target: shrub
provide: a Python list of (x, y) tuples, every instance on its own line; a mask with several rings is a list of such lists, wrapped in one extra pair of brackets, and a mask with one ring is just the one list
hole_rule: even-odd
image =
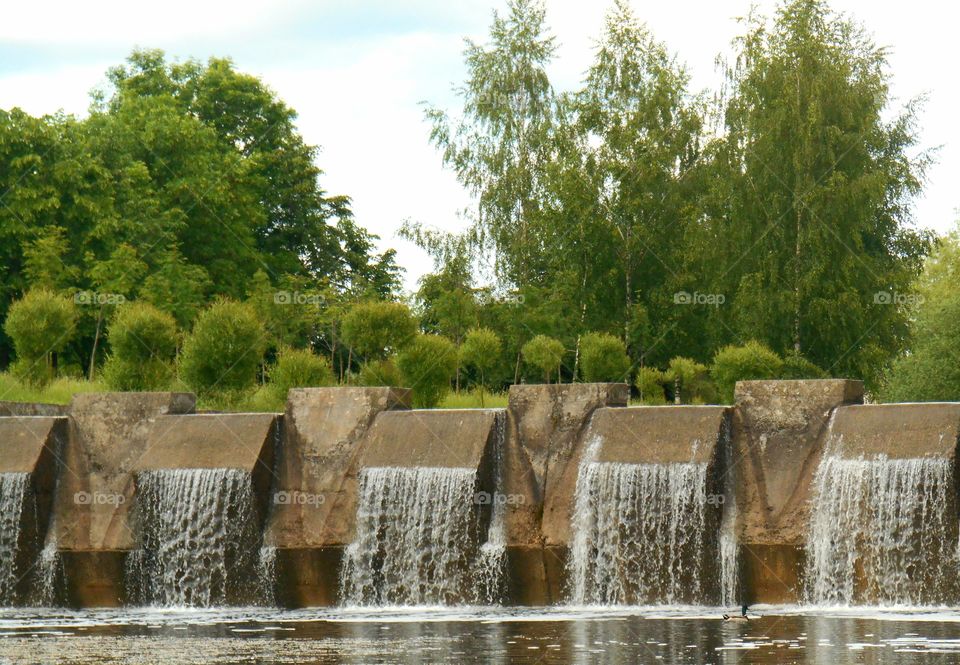
[(501, 340), (495, 332), (487, 328), (474, 328), (469, 331), (461, 348), (461, 356), (464, 363), (475, 368), (480, 376), (479, 385), (480, 401), (481, 407), (484, 406), (484, 390), (486, 386), (486, 373), (497, 365), (501, 351)]
[(177, 348), (178, 334), (176, 322), (172, 316), (145, 302), (136, 302), (123, 305), (118, 309), (107, 331), (107, 337), (112, 351), (103, 368), (103, 379), (112, 390), (157, 390), (169, 387), (175, 373), (174, 364)]
[(664, 376), (668, 389), (672, 389), (676, 398), (679, 389), (679, 401), (685, 404), (708, 403), (716, 400), (716, 391), (708, 370), (706, 366), (691, 359), (683, 357), (675, 357), (670, 362), (667, 371)]
[(285, 398), (291, 388), (325, 386), (334, 385), (333, 373), (329, 363), (325, 358), (316, 354), (309, 349), (301, 349), (285, 348), (280, 351), (276, 362), (268, 372), (269, 384), (277, 395)]
[(385, 360), (372, 360), (364, 363), (358, 376), (358, 383), (363, 386), (374, 387), (382, 386), (391, 387), (399, 387), (403, 385), (403, 378), (393, 359), (387, 359)]
[(265, 332), (255, 312), (249, 305), (224, 299), (217, 301), (198, 315), (191, 333), (185, 340), (181, 357), (181, 374), (186, 384), (198, 393), (211, 391), (220, 392), (242, 390), (255, 383), (258, 368), (265, 349)]
[(621, 340), (611, 334), (591, 332), (584, 335), (581, 340), (581, 357), (580, 362), (583, 379), (587, 382), (596, 382), (629, 381), (628, 376), (631, 363), (624, 344)]
[(819, 367), (805, 358), (801, 354), (794, 352), (790, 352), (784, 356), (781, 370), (779, 378), (784, 379), (822, 379), (828, 377), (827, 373)]
[(45, 289), (36, 289), (28, 292), (21, 299), (10, 306), (4, 326), (4, 330), (13, 343), (17, 356), (17, 361), (12, 369), (16, 376), (29, 384), (43, 386), (54, 377), (52, 357), (66, 347), (74, 333), (77, 315), (75, 304), (70, 300)]
[(723, 348), (715, 355), (711, 372), (721, 397), (725, 402), (732, 402), (734, 398), (734, 390), (736, 381), (778, 378), (782, 373), (783, 359), (766, 346), (756, 341), (750, 341), (741, 346), (730, 345)]
[(416, 322), (408, 307), (402, 303), (388, 302), (368, 302), (355, 305), (344, 316), (341, 326), (341, 332), (345, 343), (367, 360), (382, 360), (404, 348), (413, 338), (416, 333)]
[(432, 408), (440, 403), (450, 388), (450, 381), (455, 376), (457, 361), (457, 352), (452, 342), (444, 337), (437, 335), (422, 334), (417, 336), (397, 358), (397, 365), (407, 387), (411, 388), (413, 405), (418, 408)]
[(667, 380), (665, 373), (655, 368), (649, 367), (641, 367), (638, 371), (635, 384), (637, 389), (640, 393), (640, 403), (648, 405), (659, 405), (667, 403), (664, 386)]
[(559, 383), (560, 375), (560, 367), (565, 351), (563, 344), (559, 340), (543, 335), (537, 335), (521, 347), (521, 353), (525, 362), (540, 370), (543, 374), (545, 382), (549, 384), (551, 374), (556, 370)]

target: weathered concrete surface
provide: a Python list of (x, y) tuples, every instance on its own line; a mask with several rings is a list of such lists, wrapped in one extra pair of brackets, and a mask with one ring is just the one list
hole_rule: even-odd
[(339, 603), (339, 572), (345, 548), (340, 545), (315, 548), (279, 548), (276, 553), (275, 568), (276, 599), (280, 606), (292, 608), (334, 606)]
[(507, 542), (512, 545), (566, 545), (569, 540), (569, 508), (573, 496), (583, 442), (583, 434), (594, 411), (600, 407), (626, 406), (629, 398), (629, 387), (625, 384), (562, 384), (558, 385), (514, 385), (509, 390), (507, 438), (505, 449), (504, 492), (521, 498), (507, 512)]
[(960, 437), (960, 403), (912, 403), (850, 406), (837, 409), (831, 429), (831, 442), (835, 447), (837, 453), (847, 458), (884, 456), (894, 459), (926, 457), (955, 458)]
[(6, 401), (0, 400), (0, 417), (9, 416), (42, 416), (53, 417), (66, 415), (69, 407), (66, 405), (43, 403), (24, 402)]
[(28, 599), (33, 575), (26, 574), (34, 563), (46, 535), (52, 510), (53, 495), (57, 476), (58, 464), (67, 435), (67, 418), (55, 417), (24, 416), (20, 417), (0, 417), (0, 473), (29, 473), (29, 478), (23, 512), (19, 517), (17, 557), (13, 563), (17, 584), (13, 596), (17, 599)]
[(799, 580), (802, 568), (802, 550), (809, 521), (811, 482), (821, 459), (830, 418), (836, 407), (863, 402), (862, 382), (846, 380), (801, 380), (797, 381), (747, 381), (737, 383), (733, 426), (731, 467), (739, 512), (737, 525), (741, 550), (741, 582), (747, 602), (796, 602), (800, 596)]
[(147, 440), (158, 417), (169, 414), (191, 413), (196, 399), (191, 393), (149, 393), (95, 393), (76, 395), (71, 403), (69, 437), (64, 458), (64, 468), (58, 489), (55, 509), (58, 547), (62, 550), (115, 550), (132, 549), (135, 538), (126, 523), (127, 512), (133, 496), (133, 473), (147, 451)]
[(347, 545), (353, 538), (357, 497), (357, 477), (362, 440), (378, 413), (385, 411), (410, 408), (410, 390), (390, 388), (310, 388), (291, 390), (288, 396), (282, 440), (277, 461), (277, 481), (273, 490), (292, 500), (273, 506), (265, 542), (282, 550)]
[(644, 406), (627, 408), (601, 408), (595, 412), (586, 436), (588, 441), (594, 437), (600, 439), (596, 461), (635, 464), (703, 463), (716, 465), (728, 426), (729, 408), (721, 406)]

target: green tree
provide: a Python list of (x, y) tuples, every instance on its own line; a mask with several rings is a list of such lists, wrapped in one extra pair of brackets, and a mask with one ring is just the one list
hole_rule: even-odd
[(478, 382), (481, 400), (481, 407), (484, 406), (484, 391), (487, 386), (486, 379), (488, 372), (496, 366), (499, 360), (502, 345), (499, 336), (492, 330), (488, 328), (474, 328), (467, 333), (466, 338), (460, 350), (462, 359), (465, 364), (475, 368), (481, 377)]
[(629, 384), (630, 361), (623, 343), (620, 339), (606, 333), (591, 332), (584, 335), (581, 341), (581, 366), (584, 382), (600, 382), (625, 381)]
[(669, 380), (665, 373), (653, 367), (639, 367), (636, 378), (635, 385), (639, 393), (641, 403), (647, 405), (661, 405), (666, 403), (666, 399), (664, 387)]
[(44, 289), (28, 291), (22, 298), (11, 305), (4, 323), (4, 329), (15, 347), (18, 359), (13, 369), (16, 375), (31, 384), (43, 385), (56, 375), (57, 363), (57, 353), (65, 348), (74, 332), (77, 315), (74, 303), (69, 299)]
[(290, 389), (302, 387), (311, 387), (330, 386), (334, 383), (332, 370), (328, 361), (323, 357), (317, 355), (308, 349), (283, 348), (279, 353), (276, 363), (271, 367), (268, 373), (270, 387), (280, 398), (285, 399)]
[(222, 298), (200, 313), (191, 332), (184, 341), (180, 364), (181, 376), (189, 387), (201, 395), (205, 395), (243, 390), (256, 383), (257, 372), (266, 345), (267, 335), (253, 308), (246, 304)]
[(413, 338), (416, 332), (416, 322), (408, 307), (402, 303), (390, 302), (364, 302), (354, 305), (344, 316), (341, 327), (341, 334), (345, 343), (367, 360), (382, 360), (404, 348)]
[(735, 385), (737, 381), (780, 378), (783, 367), (783, 359), (762, 343), (752, 340), (740, 346), (729, 345), (719, 350), (715, 356), (710, 370), (721, 397), (727, 403), (733, 403)]
[(674, 357), (670, 362), (667, 371), (664, 375), (666, 385), (672, 387), (675, 402), (684, 404), (709, 403), (715, 400), (717, 395), (707, 366), (690, 359), (682, 357)]
[(456, 349), (451, 341), (441, 336), (428, 334), (418, 334), (397, 357), (397, 365), (406, 385), (411, 388), (413, 405), (417, 408), (431, 408), (437, 406), (448, 392), (456, 369), (457, 355)]
[(930, 247), (930, 236), (911, 227), (911, 199), (918, 193), (929, 156), (917, 150), (916, 101), (899, 110), (892, 106), (887, 55), (858, 24), (833, 12), (822, 0), (791, 0), (780, 7), (772, 23), (753, 16), (728, 73), (726, 102), (723, 111), (726, 133), (713, 152), (718, 173), (701, 230), (708, 235), (697, 246), (713, 251), (703, 260), (711, 290), (728, 295), (727, 327), (745, 336), (757, 336), (780, 355), (794, 350), (816, 365), (843, 375), (862, 377), (874, 386), (885, 363), (902, 348), (909, 324), (902, 308), (888, 306), (874, 298), (878, 292), (906, 293)]
[(928, 259), (913, 291), (901, 295), (902, 304), (913, 318), (912, 333), (907, 352), (900, 356), (889, 370), (881, 395), (883, 401), (960, 401), (960, 325), (960, 290), (956, 287), (960, 281), (960, 225), (942, 240), (938, 247)]
[(541, 371), (546, 383), (550, 384), (550, 376), (556, 371), (560, 382), (560, 368), (565, 352), (562, 342), (544, 335), (538, 335), (522, 346), (523, 359), (529, 364)]
[(108, 328), (107, 335), (111, 351), (103, 369), (103, 377), (108, 386), (114, 390), (161, 390), (169, 387), (175, 376), (175, 360), (179, 337), (176, 321), (172, 316), (145, 302), (133, 302), (119, 307)]

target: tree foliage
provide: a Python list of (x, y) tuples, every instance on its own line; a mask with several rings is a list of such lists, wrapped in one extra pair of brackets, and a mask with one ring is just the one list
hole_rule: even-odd
[(23, 380), (36, 385), (43, 385), (55, 376), (55, 355), (66, 347), (75, 331), (76, 311), (73, 301), (45, 289), (30, 290), (11, 306), (4, 324), (4, 330), (12, 341), (17, 353), (17, 361), (14, 367), (14, 373)]
[(225, 299), (218, 301), (199, 314), (192, 330), (185, 340), (180, 360), (181, 376), (188, 386), (199, 394), (220, 393), (246, 389), (255, 383), (262, 356), (266, 346), (267, 335), (254, 309), (247, 304)]
[(412, 401), (415, 408), (431, 408), (437, 406), (448, 392), (456, 370), (457, 358), (456, 348), (451, 341), (441, 336), (429, 334), (418, 334), (397, 357), (397, 365), (406, 386), (412, 390)]

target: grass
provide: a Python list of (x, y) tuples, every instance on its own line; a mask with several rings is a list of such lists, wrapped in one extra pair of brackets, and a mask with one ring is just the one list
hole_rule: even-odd
[(101, 392), (109, 390), (103, 383), (76, 378), (60, 377), (43, 387), (36, 387), (22, 382), (7, 372), (0, 373), (0, 400), (7, 401), (32, 402), (59, 404), (68, 404), (75, 393)]
[[(68, 404), (75, 393), (106, 392), (111, 389), (104, 383), (77, 378), (61, 377), (42, 387), (36, 387), (22, 382), (9, 373), (1, 372), (0, 377), (0, 401), (10, 401), (61, 404)], [(280, 394), (269, 385), (261, 385), (249, 390), (211, 395), (198, 396), (197, 409), (204, 410), (238, 412), (282, 412), (285, 407), (285, 396)], [(481, 408), (480, 392), (474, 389), (462, 391), (458, 394), (451, 391), (437, 408), (443, 409)], [(483, 398), (483, 408), (503, 408), (507, 406), (507, 394), (485, 391)], [(183, 383), (178, 382), (169, 389), (177, 391), (190, 391)]]

